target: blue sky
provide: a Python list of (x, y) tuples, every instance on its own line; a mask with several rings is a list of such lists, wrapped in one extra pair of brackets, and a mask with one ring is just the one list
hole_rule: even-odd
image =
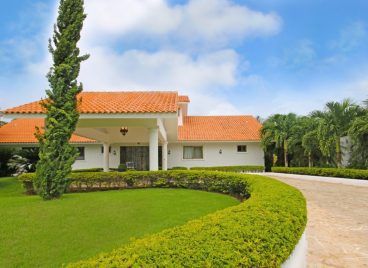
[[(271, 114), (291, 112), (305, 114), (316, 109), (322, 109), (325, 102), (350, 98), (357, 102), (368, 98), (368, 10), (368, 1), (360, 0), (343, 1), (315, 0), (306, 1), (274, 0), (263, 1), (255, 0), (232, 1), (218, 0), (167, 1), (163, 0), (85, 0), (87, 16), (80, 44), (83, 51), (91, 54), (91, 58), (83, 64), (80, 78), (86, 91), (109, 90), (176, 90), (191, 97), (190, 113), (195, 114), (251, 114), (265, 117)], [(47, 50), (47, 39), (51, 35), (52, 25), (56, 17), (57, 1), (14, 0), (0, 2), (0, 108), (6, 108), (42, 98), (47, 84), (45, 76), (51, 62)]]

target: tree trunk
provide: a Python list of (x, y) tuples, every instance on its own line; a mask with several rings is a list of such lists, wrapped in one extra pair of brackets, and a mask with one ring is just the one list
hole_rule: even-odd
[(342, 167), (342, 155), (341, 148), (340, 137), (337, 137), (336, 140), (336, 159), (337, 167), (340, 168)]
[(284, 142), (284, 157), (285, 167), (288, 167), (289, 166), (288, 159), (288, 145), (286, 139)]
[(313, 164), (312, 163), (311, 151), (310, 153), (309, 151), (308, 156), (308, 164), (309, 168), (311, 168)]

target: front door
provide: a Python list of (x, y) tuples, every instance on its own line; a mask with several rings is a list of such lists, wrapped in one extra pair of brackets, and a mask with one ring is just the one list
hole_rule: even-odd
[[(149, 147), (147, 146), (123, 146), (121, 147), (120, 148), (120, 163), (125, 164), (127, 163), (125, 162), (133, 162), (136, 170), (149, 170)], [(162, 148), (160, 145), (159, 150), (159, 165), (161, 168), (162, 162)]]

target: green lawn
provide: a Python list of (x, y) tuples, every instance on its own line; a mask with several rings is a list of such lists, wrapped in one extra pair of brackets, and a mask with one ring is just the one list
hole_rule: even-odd
[(132, 238), (138, 238), (177, 225), (183, 224), (187, 221), (229, 206), (236, 205), (239, 201), (226, 195), (182, 189), (144, 189), (72, 194), (64, 195), (62, 199), (48, 202), (43, 201), (37, 196), (23, 196), (21, 187), (15, 178), (0, 178), (0, 267), (58, 267), (62, 264), (92, 257), (101, 252), (107, 252), (128, 242)]

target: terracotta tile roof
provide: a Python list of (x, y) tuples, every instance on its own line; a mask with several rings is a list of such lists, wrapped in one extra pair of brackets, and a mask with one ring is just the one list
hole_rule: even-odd
[[(80, 113), (159, 113), (172, 113), (177, 112), (178, 106), (178, 93), (171, 91), (134, 91), (130, 92), (83, 92), (78, 96), (82, 101), (78, 108)], [(2, 111), (6, 114), (37, 114), (44, 113), (44, 109), (40, 105), (41, 101), (36, 101)]]
[[(0, 143), (36, 143), (38, 142), (34, 135), (36, 126), (40, 127), (44, 126), (44, 119), (38, 119), (16, 119), (0, 127)], [(72, 135), (70, 142), (73, 143), (92, 143), (96, 141), (83, 137), (76, 135)]]
[(188, 116), (184, 118), (183, 125), (179, 126), (178, 137), (178, 141), (260, 141), (260, 132), (261, 124), (252, 116)]
[(188, 96), (186, 96), (182, 95), (178, 97), (178, 101), (181, 102), (188, 102), (189, 104), (190, 100)]

